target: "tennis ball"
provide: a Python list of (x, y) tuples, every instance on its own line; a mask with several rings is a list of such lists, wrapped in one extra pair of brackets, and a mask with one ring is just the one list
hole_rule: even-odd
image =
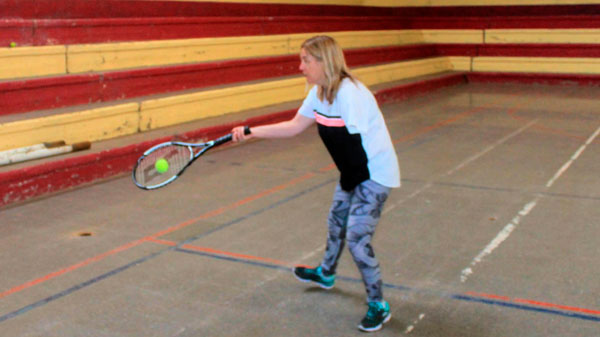
[(17, 46), (16, 42), (10, 42), (10, 47), (13, 48)]
[(162, 174), (163, 173), (167, 172), (169, 168), (169, 164), (167, 160), (163, 158), (159, 158), (155, 163), (155, 168), (157, 172)]

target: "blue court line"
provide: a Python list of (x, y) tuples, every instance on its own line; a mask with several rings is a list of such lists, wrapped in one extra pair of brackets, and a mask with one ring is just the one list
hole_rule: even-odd
[(552, 309), (545, 308), (526, 305), (503, 301), (497, 300), (488, 299), (476, 297), (465, 295), (455, 294), (450, 296), (450, 298), (463, 301), (471, 302), (475, 302), (487, 304), (512, 308), (523, 310), (536, 312), (556, 315), (593, 321), (600, 322), (600, 316), (586, 315), (573, 312), (563, 311)]
[(34, 309), (66, 296), (110, 277), (114, 276), (135, 266), (141, 264), (158, 256), (166, 252), (177, 250), (182, 246), (190, 242), (243, 221), (247, 219), (270, 210), (320, 188), (336, 181), (336, 179), (329, 179), (327, 180), (274, 203), (265, 207), (238, 218), (207, 231), (201, 234), (187, 239), (179, 243), (173, 247), (169, 247), (165, 249), (148, 255), (122, 266), (103, 274), (83, 282), (60, 292), (30, 304), (4, 315), (0, 316), (0, 323), (26, 313)]
[[(600, 322), (600, 316), (588, 315), (572, 312), (558, 310), (545, 308), (499, 300), (494, 300), (467, 295), (446, 293), (439, 291), (417, 289), (405, 286), (388, 283), (384, 283), (382, 287), (400, 291), (406, 291), (418, 293), (429, 293), (438, 295), (439, 297), (443, 297), (461, 301), (479, 303), (516, 309), (571, 318)], [(283, 270), (291, 272), (291, 268), (269, 263), (248, 260), (227, 256), (192, 250), (177, 248), (176, 251), (179, 252), (228, 261), (232, 262), (245, 264), (265, 268)], [(335, 279), (353, 283), (362, 283), (362, 280), (345, 276), (339, 275)]]
[(155, 257), (171, 249), (167, 249), (146, 256), (127, 264), (81, 283), (55, 294), (33, 303), (7, 314), (0, 316), (0, 323), (18, 316), (56, 300), (103, 280), (120, 273)]

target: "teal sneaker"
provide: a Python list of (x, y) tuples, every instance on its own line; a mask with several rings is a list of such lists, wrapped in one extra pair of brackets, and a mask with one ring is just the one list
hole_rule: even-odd
[(361, 331), (368, 332), (372, 332), (380, 330), (383, 326), (383, 324), (388, 322), (391, 318), (390, 308), (388, 303), (385, 301), (381, 302), (368, 302), (368, 310), (365, 316), (358, 327)]
[(294, 274), (297, 279), (303, 282), (310, 282), (315, 283), (322, 288), (327, 289), (333, 288), (335, 280), (335, 275), (327, 276), (324, 275), (320, 266), (316, 268), (294, 267)]

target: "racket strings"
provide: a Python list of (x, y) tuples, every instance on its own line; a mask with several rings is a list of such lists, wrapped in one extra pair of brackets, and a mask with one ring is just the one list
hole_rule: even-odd
[[(178, 174), (191, 160), (191, 152), (189, 148), (185, 146), (170, 145), (157, 149), (141, 159), (135, 171), (135, 180), (141, 185), (146, 187), (157, 186), (169, 180)], [(159, 172), (156, 167), (156, 162), (160, 159), (165, 159), (168, 164), (168, 169), (163, 172)]]

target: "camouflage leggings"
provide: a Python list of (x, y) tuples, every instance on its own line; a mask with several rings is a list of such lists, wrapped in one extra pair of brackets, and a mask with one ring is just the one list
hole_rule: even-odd
[(335, 274), (338, 262), (346, 240), (353, 258), (361, 274), (366, 289), (368, 301), (379, 301), (383, 300), (381, 275), (378, 261), (375, 257), (371, 242), (376, 226), (379, 220), (384, 203), (389, 195), (390, 189), (371, 180), (367, 180), (357, 186), (353, 191), (349, 192), (342, 190), (339, 184), (336, 188), (328, 219), (328, 228), (329, 232), (326, 251), (321, 266), (327, 275)]

